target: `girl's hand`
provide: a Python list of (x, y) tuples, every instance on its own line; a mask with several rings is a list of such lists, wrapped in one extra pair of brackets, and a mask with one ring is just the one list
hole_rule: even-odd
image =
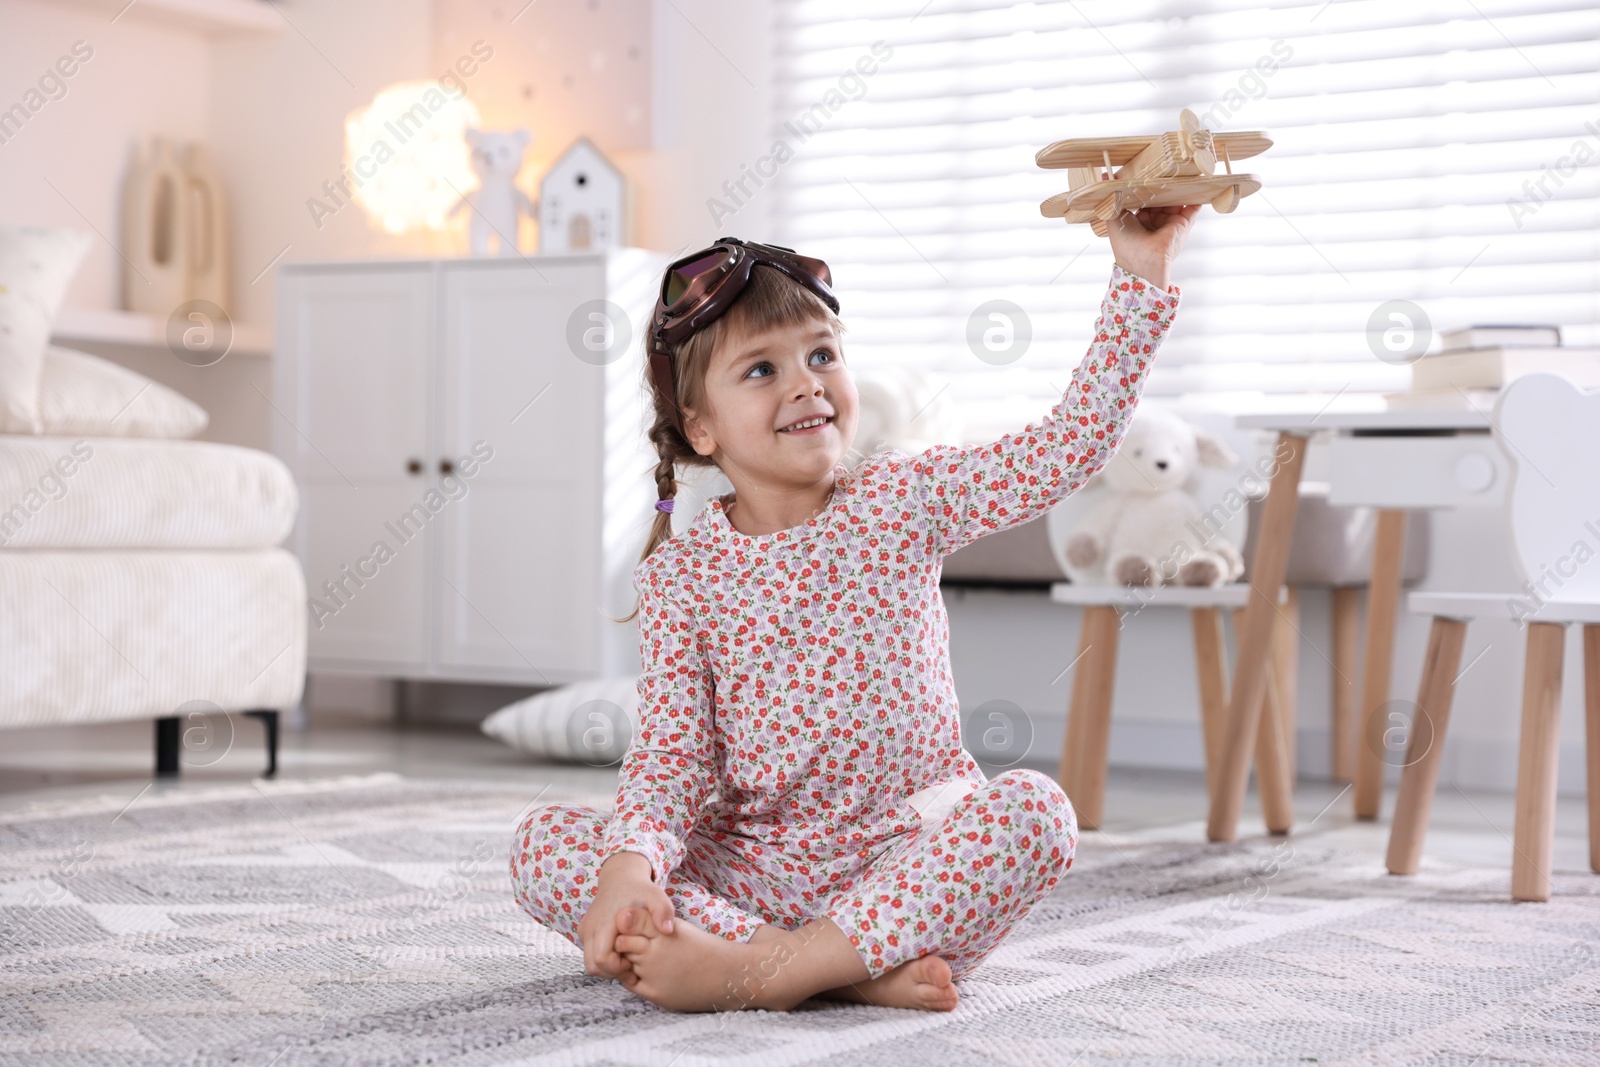
[(1108, 233), (1116, 262), (1123, 270), (1135, 274), (1165, 290), (1170, 286), (1170, 268), (1183, 244), (1202, 205), (1150, 207), (1124, 213), (1108, 222)]
[[(583, 952), (586, 974), (617, 979), (632, 973), (631, 963), (614, 949), (617, 935), (617, 914), (625, 908), (636, 907), (648, 912), (657, 928), (665, 932), (671, 932), (674, 910), (670, 897), (652, 880), (648, 861), (638, 853), (618, 852), (602, 865), (593, 901), (576, 928)], [(618, 856), (628, 856), (629, 860), (613, 860)]]

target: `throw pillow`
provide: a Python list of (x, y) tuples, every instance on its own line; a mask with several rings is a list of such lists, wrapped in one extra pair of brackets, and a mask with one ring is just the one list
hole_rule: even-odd
[(60, 302), (89, 245), (89, 234), (74, 230), (11, 226), (0, 228), (0, 432), (41, 433), (36, 407), (43, 356)]
[(122, 437), (190, 438), (204, 430), (209, 421), (208, 413), (197, 404), (173, 390), (131, 370), (93, 355), (51, 345), (45, 351), (37, 405), (41, 434)]
[(509, 705), (491, 714), (480, 726), (483, 732), (523, 753), (555, 762), (581, 763), (596, 767), (616, 765), (624, 757), (632, 738), (637, 717), (637, 681), (636, 677), (584, 681), (546, 690)]

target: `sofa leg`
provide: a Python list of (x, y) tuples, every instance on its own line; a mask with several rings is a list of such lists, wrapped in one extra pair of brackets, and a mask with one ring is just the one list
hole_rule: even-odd
[(279, 711), (270, 709), (245, 711), (246, 716), (260, 719), (264, 727), (268, 759), (267, 767), (263, 777), (270, 778), (275, 776), (277, 768), (277, 757), (279, 730)]
[(155, 735), (156, 777), (176, 777), (179, 773), (179, 755), (181, 735), (181, 722), (178, 716), (159, 718), (154, 721)]

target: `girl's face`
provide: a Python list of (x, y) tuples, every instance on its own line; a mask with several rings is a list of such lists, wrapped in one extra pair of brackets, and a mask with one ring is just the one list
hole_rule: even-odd
[[(729, 331), (712, 356), (705, 382), (702, 409), (686, 418), (689, 440), (699, 454), (713, 457), (735, 486), (757, 482), (775, 488), (806, 488), (826, 478), (850, 448), (857, 428), (857, 391), (842, 358), (842, 346), (829, 325), (819, 319), (770, 329), (751, 336), (739, 328)], [(822, 417), (822, 425), (794, 430), (795, 423), (808, 422)]]

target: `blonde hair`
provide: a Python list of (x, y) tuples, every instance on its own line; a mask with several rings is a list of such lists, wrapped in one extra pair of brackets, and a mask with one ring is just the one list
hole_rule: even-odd
[[(757, 264), (740, 296), (727, 311), (677, 345), (673, 351), (673, 371), (678, 399), (687, 421), (689, 411), (704, 411), (706, 377), (714, 354), (731, 333), (758, 334), (769, 329), (820, 320), (832, 328), (836, 337), (846, 330), (842, 321), (815, 293), (776, 269)], [(707, 467), (718, 466), (712, 457), (699, 454), (671, 420), (671, 398), (663, 397), (655, 387), (646, 352), (643, 377), (652, 403), (653, 419), (646, 435), (658, 455), (655, 476), (658, 499), (674, 499), (678, 490), (676, 466)], [(640, 562), (646, 560), (673, 535), (671, 514), (657, 510)], [(618, 622), (627, 622), (638, 616), (638, 605)]]

